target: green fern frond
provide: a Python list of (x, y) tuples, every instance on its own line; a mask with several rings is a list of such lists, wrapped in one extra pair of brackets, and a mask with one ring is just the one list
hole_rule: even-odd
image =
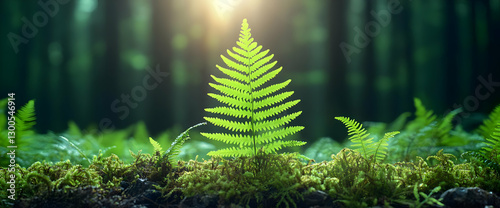
[(241, 83), (237, 81), (224, 78), (218, 78), (212, 75), (210, 76), (217, 82), (233, 89), (235, 89), (244, 92), (250, 92), (250, 88), (248, 85)]
[(247, 132), (252, 130), (252, 127), (250, 122), (240, 122), (232, 121), (224, 119), (215, 118), (209, 117), (204, 117), (204, 119), (213, 124), (216, 126), (224, 127), (225, 128), (232, 131), (243, 132)]
[(278, 106), (273, 107), (266, 110), (263, 110), (256, 113), (254, 117), (255, 121), (259, 121), (276, 115), (294, 106), (301, 101), (299, 100), (293, 100), (295, 101), (290, 101), (285, 103)]
[(484, 153), (475, 151), (468, 151), (461, 154), (461, 157), (465, 159), (469, 159), (474, 158), (481, 164), (492, 169), (493, 170), (499, 175), (500, 175), (500, 160), (494, 160), (496, 161), (491, 160), (489, 156), (484, 155)]
[(249, 147), (242, 147), (244, 148), (238, 147), (240, 148), (234, 147), (229, 147), (231, 148), (222, 149), (215, 151), (211, 151), (206, 155), (210, 156), (214, 156), (229, 157), (237, 157), (248, 156), (253, 154), (253, 148)]
[(428, 111), (422, 103), (420, 99), (418, 98), (414, 98), (414, 104), (416, 109), (415, 114), (416, 118), (407, 125), (406, 129), (410, 131), (416, 131), (421, 128), (427, 126), (436, 120), (437, 116), (433, 114), (433, 111), (431, 110)]
[(30, 100), (30, 101), (18, 110), (15, 115), (16, 119), (16, 137), (21, 139), (26, 136), (32, 135), (33, 133), (32, 128), (36, 123), (35, 104), (34, 100)]
[(249, 94), (246, 92), (231, 88), (223, 85), (219, 85), (211, 83), (208, 84), (215, 89), (228, 96), (231, 96), (235, 98), (236, 99), (240, 99), (245, 101), (249, 101), (251, 99), (250, 94)]
[(351, 140), (354, 144), (351, 146), (356, 147), (360, 147), (355, 149), (357, 151), (361, 153), (365, 158), (369, 158), (369, 145), (373, 142), (373, 138), (367, 139), (366, 139), (369, 135), (362, 125), (353, 119), (351, 119), (347, 117), (336, 117), (334, 118), (342, 122), (348, 128), (348, 132), (349, 140)]
[(208, 84), (221, 94), (208, 93), (209, 96), (226, 105), (221, 107), (208, 108), (204, 111), (229, 117), (230, 118), (204, 117), (206, 121), (216, 126), (222, 127), (236, 133), (232, 134), (220, 133), (200, 133), (209, 139), (239, 146), (210, 152), (209, 156), (235, 157), (256, 155), (258, 149), (264, 149), (264, 153), (273, 153), (285, 147), (300, 146), (306, 143), (295, 141), (276, 141), (304, 129), (300, 126), (285, 127), (290, 122), (300, 115), (301, 111), (284, 115), (286, 111), (297, 104), (301, 100), (284, 101), (292, 95), (294, 91), (278, 92), (289, 84), (291, 80), (267, 86), (265, 85), (282, 71), (282, 67), (273, 70), (278, 61), (270, 62), (274, 55), (267, 50), (262, 51), (262, 47), (257, 44), (251, 36), (250, 29), (245, 18), (242, 24), (240, 37), (236, 43), (238, 47), (233, 47), (232, 51), (227, 50), (228, 56), (220, 55), (226, 67), (215, 65), (219, 70), (230, 78), (220, 78), (210, 75), (216, 83)]
[(195, 125), (190, 127), (179, 135), (172, 143), (169, 149), (165, 152), (164, 156), (168, 157), (168, 160), (173, 164), (175, 164), (175, 159), (180, 152), (180, 150), (185, 141), (187, 141), (189, 138), (190, 140), (189, 133), (190, 130), (199, 126), (207, 124), (204, 121), (203, 123), (199, 123)]
[(254, 98), (254, 99), (258, 99), (262, 97), (266, 96), (281, 89), (282, 89), (288, 85), (291, 81), (290, 79), (282, 83), (272, 85), (257, 91), (253, 94)]
[(278, 128), (287, 124), (293, 120), (297, 117), (303, 112), (299, 111), (295, 113), (294, 113), (272, 120), (267, 120), (260, 122), (255, 123), (254, 127), (254, 131), (256, 132), (261, 131), (267, 131), (272, 130)]
[(495, 153), (499, 154), (500, 152), (500, 123), (499, 121), (496, 125), (496, 127), (492, 133), (491, 132), (490, 136), (486, 137), (486, 142), (483, 143), (487, 145), (488, 146), (483, 147), (481, 151), (483, 154), (488, 155), (492, 153), (495, 149), (497, 152)]
[(416, 110), (415, 116), (416, 114), (416, 120), (420, 120), (427, 125), (431, 123), (436, 120), (436, 115), (434, 115), (432, 110), (427, 111), (425, 107), (419, 98), (414, 98), (414, 102)]
[(497, 122), (498, 123), (500, 123), (500, 105), (499, 105), (494, 108), (494, 109), (489, 115), (488, 119), (484, 120), (483, 124), (482, 125), (478, 127), (477, 131), (484, 137), (486, 138), (490, 136), (495, 130)]
[[(249, 81), (245, 75), (240, 73), (236, 71), (231, 70), (226, 68), (221, 67), (218, 65), (215, 66), (222, 72), (232, 78), (238, 81), (240, 81), (244, 83), (249, 83)], [(221, 57), (223, 57), (222, 55)]]
[(254, 103), (254, 109), (256, 110), (270, 106), (275, 105), (273, 104), (279, 103), (291, 96), (294, 92), (284, 92), (274, 96), (270, 96), (262, 100), (258, 101)]
[(286, 141), (281, 140), (279, 141), (278, 141), (264, 145), (263, 149), (265, 153), (274, 153), (279, 150), (286, 147), (302, 146), (306, 144), (306, 142), (292, 140)]
[(437, 135), (441, 137), (445, 137), (449, 136), (449, 132), (452, 130), (453, 126), (452, 122), (454, 117), (463, 111), (461, 110), (463, 109), (459, 108), (448, 113), (440, 122), (437, 128), (438, 131), (440, 135)]
[[(370, 145), (370, 149), (373, 149), (374, 151), (373, 155), (375, 155), (374, 161), (377, 162), (382, 162), (387, 154), (388, 150), (388, 140), (401, 132), (398, 131), (395, 131), (391, 132), (385, 133), (384, 137), (377, 142)], [(373, 148), (372, 146), (373, 144)]]
[(161, 152), (162, 150), (162, 148), (160, 144), (156, 141), (150, 137), (149, 136), (149, 140), (151, 144), (152, 144), (154, 148), (154, 152)]
[(368, 138), (369, 134), (366, 129), (363, 128), (363, 125), (354, 120), (347, 117), (334, 117), (343, 123), (348, 129), (349, 141), (350, 139), (353, 143), (352, 147), (357, 147), (355, 150), (361, 153), (366, 159), (370, 159), (370, 157), (373, 157), (373, 162), (381, 162), (385, 157), (388, 151), (388, 140), (393, 137), (400, 132), (396, 131), (385, 133), (384, 137), (377, 142), (373, 142), (373, 138)]
[(235, 134), (215, 133), (200, 133), (201, 135), (213, 140), (227, 142), (225, 143), (231, 144), (247, 146), (253, 144), (253, 140), (251, 136), (249, 135)]
[(239, 109), (228, 107), (217, 107), (213, 108), (208, 108), (204, 110), (211, 113), (215, 113), (223, 115), (230, 116), (238, 118), (245, 118), (249, 119), (251, 116), (251, 112), (247, 110)]
[(210, 93), (208, 93), (209, 96), (214, 98), (220, 102), (228, 105), (231, 107), (241, 108), (246, 109), (251, 109), (251, 103), (245, 101), (230, 97), (216, 94)]
[(271, 142), (277, 139), (282, 139), (286, 137), (287, 136), (292, 135), (304, 129), (304, 127), (300, 126), (290, 126), (292, 127), (287, 127), (277, 130), (273, 131), (269, 131), (265, 133), (259, 135), (255, 138), (255, 142), (258, 144), (263, 144)]

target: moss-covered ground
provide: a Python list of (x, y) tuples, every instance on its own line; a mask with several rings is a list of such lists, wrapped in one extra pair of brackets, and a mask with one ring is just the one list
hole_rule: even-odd
[[(372, 163), (357, 152), (346, 148), (331, 156), (333, 160), (316, 163), (299, 159), (298, 154), (272, 154), (232, 159), (214, 158), (202, 161), (193, 160), (182, 161), (172, 164), (158, 153), (153, 155), (137, 153), (132, 155), (135, 160), (130, 164), (125, 164), (115, 154), (108, 157), (95, 156), (89, 166), (74, 165), (69, 161), (54, 163), (36, 162), (27, 168), (17, 167), (16, 180), (16, 201), (7, 199), (7, 178), (10, 173), (6, 168), (0, 169), (1, 179), (2, 208), (13, 204), (16, 207), (129, 207), (140, 204), (146, 207), (174, 207), (186, 202), (186, 199), (199, 199), (203, 204), (203, 198), (216, 205), (260, 207), (303, 207), (307, 201), (307, 195), (319, 191), (324, 192), (328, 197), (320, 202), (322, 206), (335, 207), (367, 207), (376, 205), (390, 207), (423, 207), (439, 204), (438, 199), (441, 192), (454, 187), (477, 187), (500, 194), (500, 177), (497, 172), (474, 161), (457, 164), (455, 156), (440, 151), (435, 155), (425, 158), (417, 157), (412, 162), (388, 163)], [(420, 197), (432, 193), (431, 198)], [(416, 195), (421, 195), (417, 200)]]

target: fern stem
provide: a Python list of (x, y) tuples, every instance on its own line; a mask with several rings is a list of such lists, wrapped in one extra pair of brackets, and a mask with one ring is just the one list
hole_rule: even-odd
[[(254, 111), (254, 104), (253, 99), (254, 101), (253, 95), (252, 82), (251, 77), (251, 73), (252, 73), (249, 66), (250, 64), (250, 57), (248, 57), (247, 61), (248, 61), (247, 65), (248, 75), (250, 90), (250, 94), (251, 112), (251, 117), (250, 115), (251, 123), (251, 129), (253, 145), (254, 152), (254, 156), (257, 155), (257, 151), (255, 135), (255, 131), (254, 124), (255, 126)], [(247, 51), (248, 53), (251, 51)]]

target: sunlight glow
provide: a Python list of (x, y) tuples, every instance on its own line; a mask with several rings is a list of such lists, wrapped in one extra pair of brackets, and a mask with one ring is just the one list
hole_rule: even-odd
[(213, 0), (213, 5), (216, 12), (220, 19), (221, 18), (223, 20), (229, 18), (230, 15), (234, 12), (235, 8), (236, 7), (242, 3), (242, 0)]

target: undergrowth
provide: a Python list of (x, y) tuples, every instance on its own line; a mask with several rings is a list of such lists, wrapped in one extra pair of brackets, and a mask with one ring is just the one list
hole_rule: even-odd
[[(150, 205), (156, 207), (174, 206), (191, 198), (214, 197), (219, 205), (251, 207), (303, 207), (309, 194), (322, 193), (326, 195), (326, 206), (349, 207), (391, 206), (406, 207), (422, 207), (442, 204), (438, 196), (444, 191), (456, 187), (477, 187), (500, 194), (500, 105), (495, 109), (479, 128), (472, 132), (464, 131), (460, 125), (455, 126), (454, 118), (461, 113), (461, 109), (454, 110), (441, 117), (426, 108), (420, 99), (414, 98), (415, 108), (414, 118), (410, 121), (411, 113), (404, 113), (389, 124), (372, 122), (364, 125), (348, 117), (335, 117), (348, 128), (349, 139), (342, 144), (326, 137), (311, 145), (304, 156), (297, 152), (276, 154), (282, 147), (301, 147), (305, 142), (281, 139), (302, 130), (301, 126), (285, 126), (301, 113), (299, 112), (279, 116), (274, 114), (283, 112), (297, 104), (298, 100), (280, 103), (293, 92), (280, 93), (267, 97), (288, 85), (289, 81), (259, 89), (260, 85), (266, 83), (280, 72), (281, 68), (267, 73), (274, 65), (267, 51), (260, 52), (261, 47), (250, 37), (250, 30), (245, 20), (242, 26), (242, 34), (234, 53), (227, 51), (240, 64), (223, 57), (225, 63), (236, 71), (219, 67), (230, 79), (214, 78), (219, 84), (210, 85), (224, 95), (209, 94), (214, 98), (230, 106), (210, 108), (208, 112), (235, 117), (238, 121), (209, 117), (204, 118), (210, 123), (226, 128), (236, 134), (203, 133), (207, 138), (237, 145), (228, 149), (222, 149), (201, 140), (187, 140), (198, 133), (189, 132), (201, 123), (181, 132), (179, 128), (162, 133), (154, 139), (149, 135), (145, 123), (140, 122), (126, 129), (100, 132), (94, 126), (83, 130), (73, 123), (68, 123), (68, 130), (60, 135), (53, 133), (43, 135), (35, 133), (32, 128), (36, 121), (34, 101), (30, 101), (22, 107), (16, 116), (19, 152), (14, 171), (6, 167), (9, 161), (2, 161), (0, 184), (1, 207), (11, 206), (24, 207), (43, 207), (49, 204), (54, 207), (62, 207), (76, 203), (82, 207), (131, 207), (139, 200), (145, 200)], [(2, 129), (0, 152), (5, 156), (7, 149), (6, 116), (0, 113), (0, 125)], [(153, 189), (133, 191), (131, 187), (148, 186)], [(16, 201), (8, 199), (14, 185)], [(0, 109), (5, 109), (7, 101), (0, 99)], [(164, 144), (172, 144), (162, 153)], [(155, 198), (144, 197), (143, 192), (148, 193)], [(197, 158), (208, 154), (210, 158)], [(356, 149), (343, 148), (350, 145)]]
[[(125, 164), (115, 154), (107, 157), (95, 156), (88, 168), (73, 164), (69, 161), (55, 163), (37, 162), (27, 168), (16, 166), (20, 170), (16, 174), (19, 200), (15, 203), (30, 203), (41, 198), (49, 200), (75, 190), (93, 189), (92, 199), (87, 203), (104, 203), (98, 197), (109, 195), (122, 195), (121, 184), (125, 183), (129, 184), (139, 180), (146, 180), (155, 183), (156, 190), (162, 194), (155, 203), (164, 204), (178, 202), (185, 198), (206, 195), (217, 197), (220, 204), (237, 204), (253, 207), (300, 207), (306, 195), (316, 191), (322, 191), (328, 194), (331, 204), (346, 207), (362, 207), (380, 205), (400, 205), (414, 207), (424, 201), (415, 197), (414, 193), (430, 193), (438, 187), (443, 190), (455, 187), (466, 187), (475, 186), (500, 194), (500, 177), (491, 170), (482, 166), (478, 163), (455, 163), (456, 159), (453, 155), (440, 152), (426, 158), (416, 157), (413, 162), (400, 162), (392, 164), (376, 163), (372, 165), (359, 152), (346, 148), (331, 156), (333, 160), (309, 164), (299, 161), (297, 153), (263, 155), (227, 159), (216, 157), (201, 161), (194, 160), (177, 162), (176, 166), (161, 157), (160, 151), (153, 154), (131, 153), (135, 160), (130, 164)], [(2, 188), (0, 194), (5, 200), (7, 183), (2, 176), (0, 183)], [(9, 174), (6, 169), (0, 169), (0, 174), (5, 177)], [(11, 201), (3, 200), (3, 205), (7, 205)], [(437, 200), (428, 200), (429, 204)], [(126, 201), (126, 194), (121, 198)]]

